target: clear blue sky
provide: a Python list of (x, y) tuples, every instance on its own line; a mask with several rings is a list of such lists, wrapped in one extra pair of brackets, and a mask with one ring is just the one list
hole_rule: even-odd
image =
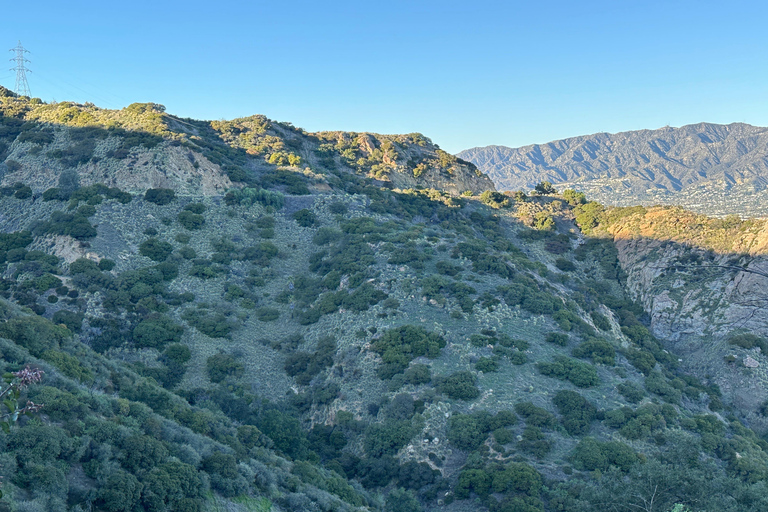
[[(106, 108), (120, 108), (138, 100), (163, 103), (172, 114), (203, 119), (226, 119), (260, 113), (311, 130), (344, 130), (386, 133), (422, 132), (449, 152), (490, 144), (517, 146), (602, 131), (611, 132), (700, 122), (768, 124), (766, 2), (654, 1), (567, 2), (405, 1), (216, 1), (136, 0), (129, 2), (28, 0), (17, 5), (10, 21), (8, 11), (1, 41), (9, 49), (19, 40), (31, 51), (29, 83), (33, 95), (47, 100), (91, 101)], [(0, 73), (0, 83), (12, 89), (15, 76), (9, 71)]]

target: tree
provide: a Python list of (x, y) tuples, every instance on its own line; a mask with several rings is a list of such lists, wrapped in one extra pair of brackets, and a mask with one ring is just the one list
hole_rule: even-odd
[(534, 189), (538, 194), (545, 195), (553, 195), (558, 193), (550, 181), (543, 181), (536, 185)]
[(10, 427), (17, 421), (20, 416), (29, 415), (39, 410), (43, 406), (27, 400), (25, 407), (19, 407), (19, 401), (22, 390), (31, 384), (37, 383), (41, 381), (44, 372), (38, 368), (33, 368), (28, 365), (24, 369), (8, 374), (4, 379), (6, 383), (6, 387), (0, 390), (0, 411), (4, 412), (0, 416), (0, 426), (6, 433), (10, 433)]
[(421, 512), (423, 509), (417, 498), (412, 491), (401, 488), (397, 488), (391, 492), (387, 498), (385, 508), (385, 512)]

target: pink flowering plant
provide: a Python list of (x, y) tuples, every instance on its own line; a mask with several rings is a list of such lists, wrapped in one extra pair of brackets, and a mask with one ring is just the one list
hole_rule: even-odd
[(26, 367), (16, 372), (7, 373), (2, 377), (6, 385), (0, 389), (0, 420), (0, 426), (6, 433), (10, 432), (11, 426), (23, 415), (29, 415), (39, 410), (43, 405), (34, 403), (28, 400), (24, 406), (20, 406), (19, 402), (22, 390), (31, 384), (41, 382), (44, 371), (27, 365)]

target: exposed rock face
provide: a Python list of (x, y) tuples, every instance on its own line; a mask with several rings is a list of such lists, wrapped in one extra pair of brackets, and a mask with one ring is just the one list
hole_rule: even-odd
[[(142, 148), (134, 151), (127, 159), (119, 160), (105, 158), (78, 166), (76, 171), (81, 185), (85, 186), (100, 183), (132, 193), (142, 193), (149, 188), (171, 188), (181, 195), (200, 195), (209, 196), (225, 194), (226, 190), (234, 186), (232, 182), (219, 166), (212, 163), (201, 154), (181, 147), (164, 144), (152, 149)], [(29, 151), (31, 144), (18, 144), (8, 157), (22, 165), (17, 171), (6, 173), (1, 182), (3, 186), (21, 182), (30, 186), (38, 192), (57, 186), (60, 176), (67, 168), (55, 159), (46, 157), (43, 153), (34, 154)], [(111, 141), (107, 139), (97, 146), (95, 154), (105, 153), (109, 150)]]
[[(745, 411), (752, 411), (749, 416), (753, 426), (768, 431), (768, 422), (756, 412), (768, 398), (768, 374), (765, 370), (768, 356), (756, 348), (748, 350), (729, 344), (728, 340), (733, 334), (747, 332), (768, 338), (768, 278), (760, 274), (768, 274), (768, 258), (765, 254), (765, 235), (756, 239), (732, 240), (734, 247), (761, 247), (751, 255), (737, 257), (732, 253), (707, 252), (706, 260), (690, 267), (677, 266), (694, 250), (686, 244), (631, 235), (618, 229), (614, 234), (621, 266), (627, 275), (626, 285), (632, 295), (642, 303), (649, 316), (653, 333), (683, 357), (682, 367), (699, 375), (709, 375), (712, 382), (720, 386), (726, 401)], [(728, 364), (723, 357), (735, 353), (742, 364)], [(732, 265), (741, 265), (754, 272), (725, 268)]]
[(747, 216), (768, 216), (768, 129), (740, 123), (725, 125), (702, 123), (678, 128), (666, 127), (656, 130), (641, 130), (613, 134), (601, 133), (517, 148), (494, 146), (468, 149), (459, 153), (459, 157), (472, 162), (492, 179), (500, 190), (529, 189), (546, 179), (561, 188), (572, 188), (586, 192), (589, 197), (607, 204), (621, 205), (644, 204), (677, 204), (712, 215), (739, 214)]

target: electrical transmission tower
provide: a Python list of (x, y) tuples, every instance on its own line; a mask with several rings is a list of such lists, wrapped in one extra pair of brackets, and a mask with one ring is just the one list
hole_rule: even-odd
[(16, 66), (10, 70), (16, 71), (15, 93), (21, 96), (31, 96), (30, 94), (29, 85), (26, 76), (26, 72), (30, 71), (25, 67), (25, 63), (31, 62), (25, 58), (24, 54), (30, 52), (22, 46), (19, 40), (18, 47), (8, 50), (16, 53), (15, 57), (9, 60), (16, 62)]

